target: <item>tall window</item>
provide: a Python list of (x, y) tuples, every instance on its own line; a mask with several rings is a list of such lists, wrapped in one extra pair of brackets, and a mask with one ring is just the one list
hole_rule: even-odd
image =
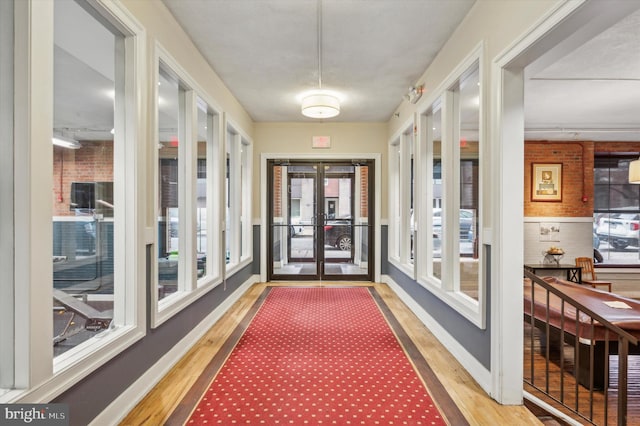
[(399, 263), (401, 255), (401, 223), (402, 215), (401, 192), (402, 185), (401, 172), (401, 163), (402, 165), (400, 137), (391, 142), (389, 149), (389, 156), (390, 160), (389, 167), (389, 215), (390, 219), (388, 240), (389, 238), (389, 258), (396, 259)]
[(480, 229), (482, 205), (481, 178), (482, 127), (480, 66), (482, 46), (478, 46), (460, 66), (456, 77), (446, 82), (446, 88), (420, 116), (420, 139), (417, 171), (419, 188), (417, 208), (421, 222), (417, 232), (419, 250), (416, 265), (418, 281), (472, 322), (482, 328), (485, 323), (484, 303), (486, 291), (482, 277), (482, 247), (480, 239)]
[(240, 164), (241, 170), (240, 174), (241, 184), (240, 216), (241, 218), (240, 222), (241, 244), (240, 252), (242, 261), (248, 259), (252, 256), (252, 242), (253, 236), (251, 214), (251, 193), (252, 147), (250, 143), (246, 138), (242, 137), (240, 140), (241, 145), (240, 160)]
[(391, 261), (410, 275), (414, 276), (414, 232), (415, 228), (414, 207), (414, 201), (415, 197), (414, 190), (415, 183), (414, 178), (415, 171), (414, 166), (415, 142), (414, 135), (414, 122), (406, 124), (397, 136), (393, 138), (389, 148), (389, 195), (390, 224), (389, 229), (389, 256)]
[(220, 253), (221, 230), (219, 209), (222, 198), (219, 190), (222, 177), (221, 162), (221, 113), (212, 107), (213, 101), (208, 99), (195, 80), (190, 77), (162, 46), (157, 44), (157, 136), (156, 227), (157, 236), (156, 291), (154, 297), (155, 309), (152, 314), (152, 325), (157, 326), (186, 307), (207, 291), (207, 287), (218, 284), (221, 280)]
[(252, 164), (251, 160), (252, 152), (251, 142), (229, 123), (227, 127), (226, 160), (226, 183), (225, 238), (227, 270), (249, 260), (252, 256), (252, 225), (250, 217), (251, 211), (251, 193), (250, 189)]
[(443, 158), (442, 143), (442, 112), (440, 106), (440, 101), (437, 101), (426, 115), (425, 120), (425, 156), (426, 168), (425, 181), (427, 205), (425, 233), (427, 242), (426, 249), (426, 274), (434, 283), (439, 284), (442, 277), (441, 263), (442, 259), (442, 244), (443, 226), (442, 217), (444, 202), (442, 165)]
[[(126, 11), (110, 3), (56, 0), (44, 3), (8, 0), (0, 3), (0, 207), (0, 387), (17, 389), (16, 393), (0, 395), (0, 400), (11, 398), (35, 399), (35, 395), (56, 395), (76, 383), (140, 338), (144, 331), (143, 287), (138, 285), (144, 278), (143, 252), (140, 248), (137, 186), (140, 172), (134, 161), (142, 140), (140, 126), (142, 111), (136, 93), (142, 93), (142, 71), (138, 66), (144, 44), (143, 30)], [(28, 13), (37, 5), (38, 13)]]
[(453, 222), (455, 234), (459, 235), (457, 242), (455, 253), (458, 265), (457, 271), (459, 275), (456, 280), (457, 290), (474, 299), (478, 300), (478, 284), (479, 274), (478, 251), (479, 181), (479, 103), (480, 96), (479, 77), (479, 68), (477, 64), (460, 78), (453, 90), (453, 97), (455, 108), (453, 119), (454, 123), (454, 157), (456, 161), (457, 179), (456, 196), (458, 215), (458, 220)]
[(117, 282), (118, 272), (114, 260), (119, 256), (117, 240), (124, 238), (118, 210), (124, 208), (115, 201), (114, 188), (120, 192), (123, 183), (115, 173), (116, 168), (114, 135), (124, 129), (115, 125), (114, 113), (119, 114), (124, 106), (124, 80), (121, 69), (124, 65), (123, 35), (100, 22), (76, 3), (68, 1), (56, 1), (54, 5), (54, 105), (53, 140), (53, 284), (53, 343), (55, 356), (62, 354), (106, 331), (114, 320), (113, 313), (123, 308), (116, 305), (123, 283)]
[(166, 64), (160, 61), (158, 87), (158, 133), (159, 137), (158, 152), (158, 221), (157, 229), (158, 235), (158, 262), (157, 267), (158, 289), (158, 301), (181, 289), (182, 277), (185, 272), (185, 266), (179, 259), (180, 254), (186, 253), (184, 234), (184, 208), (185, 162), (186, 124), (185, 85)]
[(401, 229), (403, 229), (402, 242), (402, 252), (401, 254), (403, 262), (410, 265), (413, 264), (414, 244), (414, 220), (413, 216), (414, 204), (414, 145), (415, 147), (413, 125), (411, 128), (406, 130), (402, 135), (401, 141), (402, 161), (403, 165), (401, 173), (403, 183), (402, 187), (403, 201), (402, 224)]
[(640, 185), (628, 183), (628, 173), (629, 163), (637, 158), (637, 154), (619, 153), (595, 153), (594, 158), (594, 229), (593, 239), (594, 247), (602, 255), (603, 263), (612, 264), (627, 264), (637, 266), (640, 262)]
[(225, 245), (226, 253), (225, 257), (227, 265), (234, 265), (238, 262), (239, 256), (236, 256), (233, 229), (235, 229), (236, 218), (233, 217), (232, 210), (236, 204), (237, 194), (237, 190), (235, 170), (235, 161), (236, 155), (234, 151), (236, 135), (231, 130), (227, 130), (227, 142), (225, 145), (226, 165), (225, 170), (226, 179), (225, 184), (225, 198), (226, 202), (225, 207)]
[(212, 189), (216, 187), (215, 182), (216, 174), (212, 172), (217, 169), (217, 161), (218, 131), (220, 124), (220, 115), (213, 111), (203, 99), (197, 98), (197, 138), (196, 201), (196, 224), (195, 233), (196, 267), (199, 284), (207, 282), (203, 278), (218, 276), (218, 254), (217, 218), (215, 204), (217, 192)]

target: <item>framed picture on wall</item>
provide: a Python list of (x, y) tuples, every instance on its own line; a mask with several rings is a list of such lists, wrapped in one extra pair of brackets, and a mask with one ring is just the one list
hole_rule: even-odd
[(531, 201), (562, 202), (562, 163), (532, 163), (532, 172)]

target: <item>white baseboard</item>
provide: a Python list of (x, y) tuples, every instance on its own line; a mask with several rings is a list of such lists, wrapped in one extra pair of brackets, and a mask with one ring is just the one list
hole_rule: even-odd
[(89, 425), (101, 426), (108, 425), (118, 425), (123, 418), (133, 409), (174, 366), (222, 316), (234, 303), (238, 301), (253, 284), (259, 281), (259, 275), (253, 275), (245, 282), (196, 326), (193, 330), (184, 337), (169, 351), (163, 356), (137, 380), (96, 417)]
[(487, 394), (491, 395), (491, 372), (487, 369), (454, 338), (450, 335), (444, 327), (430, 315), (407, 293), (388, 275), (382, 275), (381, 280), (388, 285), (442, 344), (460, 363), (481, 387)]

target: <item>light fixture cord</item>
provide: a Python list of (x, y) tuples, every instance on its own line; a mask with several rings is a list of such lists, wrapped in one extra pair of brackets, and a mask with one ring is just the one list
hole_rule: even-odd
[(322, 0), (317, 0), (317, 39), (318, 61), (318, 81), (319, 89), (323, 88), (322, 87)]

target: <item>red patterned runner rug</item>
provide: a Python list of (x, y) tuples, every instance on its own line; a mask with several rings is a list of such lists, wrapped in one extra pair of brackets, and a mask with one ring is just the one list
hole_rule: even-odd
[(167, 424), (225, 425), (244, 424), (277, 425), (461, 425), (468, 424), (425, 361), (373, 287), (312, 287), (269, 287), (229, 341), (227, 350), (221, 350), (169, 418)]

